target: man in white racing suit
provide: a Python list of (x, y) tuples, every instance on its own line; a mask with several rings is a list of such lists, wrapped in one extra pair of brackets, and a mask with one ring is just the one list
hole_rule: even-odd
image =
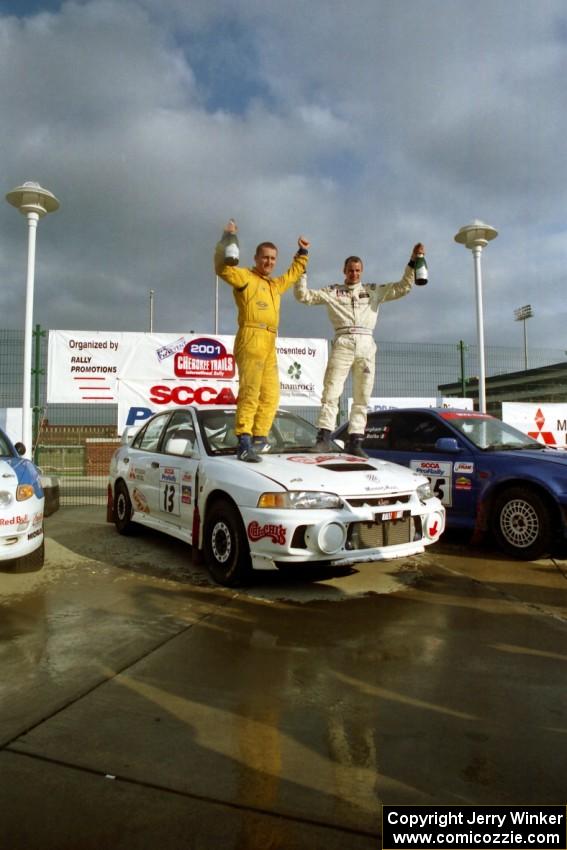
[(348, 257), (344, 264), (344, 284), (333, 284), (318, 290), (308, 290), (306, 274), (302, 276), (293, 287), (296, 300), (308, 305), (325, 305), (335, 332), (331, 353), (325, 373), (321, 410), (317, 422), (318, 432), (315, 450), (325, 452), (331, 449), (330, 435), (336, 424), (339, 401), (347, 375), (353, 369), (353, 400), (349, 420), (347, 449), (356, 456), (367, 457), (362, 446), (366, 426), (368, 402), (374, 385), (376, 346), (373, 336), (380, 306), (383, 302), (398, 299), (409, 293), (414, 283), (414, 268), (416, 255), (425, 252), (423, 244), (419, 243), (414, 246), (411, 258), (400, 281), (386, 284), (365, 284), (361, 282), (363, 267), (362, 259), (355, 256)]

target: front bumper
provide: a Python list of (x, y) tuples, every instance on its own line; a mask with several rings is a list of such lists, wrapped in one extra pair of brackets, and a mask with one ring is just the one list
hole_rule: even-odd
[(445, 510), (440, 501), (434, 497), (425, 503), (389, 505), (386, 511), (366, 506), (354, 509), (326, 510), (274, 510), (269, 513), (262, 509), (243, 509), (242, 513), (254, 568), (271, 569), (278, 564), (310, 563), (349, 564), (360, 562), (399, 558), (421, 553), (429, 545), (437, 541), (445, 528)]
[(0, 510), (0, 561), (6, 561), (27, 556), (41, 546), (44, 537), (43, 528), (43, 500), (33, 498), (25, 502), (17, 503), (16, 510)]

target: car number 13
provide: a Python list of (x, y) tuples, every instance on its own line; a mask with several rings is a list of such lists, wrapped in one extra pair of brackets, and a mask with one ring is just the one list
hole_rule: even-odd
[(162, 482), (161, 501), (161, 508), (163, 512), (175, 515), (180, 515), (179, 484), (167, 482)]

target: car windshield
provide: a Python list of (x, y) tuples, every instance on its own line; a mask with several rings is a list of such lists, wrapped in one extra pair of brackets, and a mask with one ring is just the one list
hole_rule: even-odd
[[(284, 411), (277, 411), (270, 433), (268, 437), (268, 444), (262, 453), (287, 453), (308, 451), (313, 448), (317, 440), (317, 428), (306, 420), (292, 413)], [(235, 433), (235, 409), (207, 410), (200, 409), (197, 414), (203, 440), (207, 453), (211, 455), (230, 455), (235, 454), (238, 443), (238, 438)], [(341, 448), (337, 445), (332, 451), (340, 452)]]
[(12, 457), (13, 453), (11, 449), (7, 440), (2, 432), (0, 432), (0, 457)]
[(486, 451), (505, 450), (523, 450), (527, 449), (538, 450), (545, 448), (542, 444), (513, 427), (493, 417), (473, 416), (451, 416), (449, 420), (452, 426), (458, 430), (479, 448)]

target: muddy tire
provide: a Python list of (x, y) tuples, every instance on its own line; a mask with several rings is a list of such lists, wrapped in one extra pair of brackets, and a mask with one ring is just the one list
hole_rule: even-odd
[(28, 555), (19, 558), (9, 563), (9, 571), (15, 573), (27, 573), (36, 572), (42, 569), (44, 565), (45, 553), (45, 544), (43, 540), (40, 546)]
[(241, 517), (236, 507), (226, 499), (216, 501), (207, 514), (204, 527), (203, 546), (205, 562), (212, 576), (218, 583), (230, 587), (237, 587), (245, 584), (249, 581), (251, 574), (251, 566), (250, 551)]
[(135, 525), (132, 521), (132, 516), (133, 512), (132, 505), (127, 487), (122, 481), (118, 481), (115, 488), (114, 507), (114, 520), (115, 526), (118, 532), (123, 535), (130, 535), (134, 533), (135, 529)]

